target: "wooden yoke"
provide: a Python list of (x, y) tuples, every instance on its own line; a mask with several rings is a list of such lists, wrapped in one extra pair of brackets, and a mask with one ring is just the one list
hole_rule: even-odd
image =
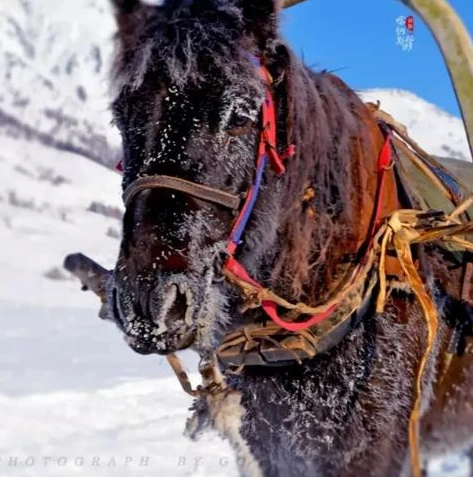
[(470, 151), (473, 157), (473, 44), (463, 23), (453, 9), (446, 0), (401, 0), (403, 4), (419, 14), (431, 31), (441, 51), (449, 73), (461, 112), (469, 143)]

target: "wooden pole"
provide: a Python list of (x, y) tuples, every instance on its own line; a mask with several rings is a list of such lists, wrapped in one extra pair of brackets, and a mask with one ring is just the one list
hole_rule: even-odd
[(284, 0), (283, 3), (283, 8), (288, 8), (300, 3), (301, 3), (306, 0)]
[(471, 154), (473, 158), (473, 44), (465, 27), (456, 13), (446, 0), (399, 0), (405, 5), (418, 14), (428, 26), (440, 48), (450, 76), (461, 112), (468, 139)]

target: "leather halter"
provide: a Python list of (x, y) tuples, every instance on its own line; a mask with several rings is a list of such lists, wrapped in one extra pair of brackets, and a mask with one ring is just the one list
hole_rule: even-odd
[[(255, 206), (261, 186), (264, 170), (269, 162), (278, 176), (286, 171), (283, 162), (286, 158), (294, 155), (296, 149), (291, 144), (282, 155), (278, 154), (276, 147), (277, 137), (277, 117), (275, 105), (271, 90), (272, 78), (267, 68), (263, 66), (258, 58), (252, 56), (251, 58), (258, 71), (260, 77), (265, 85), (265, 97), (261, 107), (261, 130), (259, 134), (259, 140), (256, 161), (256, 168), (252, 185), (245, 197), (242, 205), (242, 197), (180, 178), (163, 175), (153, 175), (138, 178), (127, 187), (122, 196), (125, 207), (129, 207), (135, 198), (144, 190), (158, 188), (163, 188), (178, 191), (209, 202), (234, 210), (239, 210), (237, 218), (232, 228), (226, 249), (228, 258), (223, 268), (223, 272), (228, 271), (244, 279), (249, 279), (248, 275), (242, 266), (235, 260), (234, 255), (239, 245), (249, 219)], [(123, 166), (121, 162), (116, 166), (117, 171), (123, 172)]]
[[(138, 178), (128, 186), (123, 195), (125, 206), (129, 206), (137, 195), (144, 190), (155, 188), (164, 188), (181, 192), (215, 204), (239, 211), (226, 246), (227, 258), (223, 266), (223, 275), (234, 285), (252, 288), (256, 293), (265, 292), (264, 287), (251, 278), (243, 266), (236, 260), (235, 255), (249, 219), (254, 209), (261, 186), (264, 171), (269, 163), (278, 176), (285, 172), (284, 160), (295, 153), (295, 146), (291, 144), (283, 155), (279, 155), (276, 148), (277, 124), (277, 115), (273, 96), (271, 90), (272, 79), (268, 69), (255, 57), (251, 57), (265, 86), (265, 98), (261, 107), (261, 128), (256, 158), (256, 164), (253, 182), (240, 209), (240, 197), (216, 189), (179, 178), (161, 175), (155, 175)], [(358, 282), (367, 254), (371, 252), (374, 237), (381, 217), (384, 191), (385, 170), (391, 166), (391, 152), (390, 135), (387, 133), (385, 142), (378, 159), (378, 184), (374, 211), (371, 228), (368, 235), (365, 250), (365, 256), (351, 274), (350, 278), (343, 288), (348, 289)], [(282, 300), (273, 293), (274, 299), (267, 297), (259, 304), (272, 321), (281, 328), (292, 332), (305, 330), (323, 321), (332, 315), (342, 302), (338, 292), (327, 306), (317, 307), (324, 310), (301, 321), (289, 322), (279, 316), (277, 309)]]
[[(243, 205), (240, 209), (242, 198), (236, 195), (180, 178), (164, 175), (154, 175), (141, 177), (132, 182), (126, 189), (122, 196), (125, 206), (127, 208), (140, 192), (148, 189), (163, 188), (178, 191), (209, 202), (234, 210), (241, 210), (232, 229), (227, 249), (229, 255), (233, 255), (239, 243), (248, 220), (255, 205), (265, 167), (269, 161), (278, 175), (285, 172), (283, 161), (288, 157), (294, 155), (294, 145), (289, 146), (284, 154), (280, 156), (277, 152), (276, 147), (277, 120), (275, 106), (270, 87), (272, 83), (272, 78), (266, 67), (262, 65), (257, 57), (250, 57), (257, 68), (260, 77), (266, 85), (265, 98), (261, 107), (262, 125), (260, 133), (256, 166), (256, 171), (253, 184), (246, 195)], [(115, 168), (118, 172), (123, 172), (123, 165), (120, 161)]]
[(202, 200), (214, 203), (233, 210), (238, 210), (241, 200), (239, 196), (222, 191), (179, 178), (163, 175), (154, 175), (145, 177), (138, 178), (127, 187), (122, 196), (125, 206), (128, 207), (135, 197), (144, 190), (160, 188), (164, 188), (182, 192)]

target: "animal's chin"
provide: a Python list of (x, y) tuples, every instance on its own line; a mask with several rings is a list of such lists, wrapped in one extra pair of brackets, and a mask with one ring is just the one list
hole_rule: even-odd
[(170, 334), (166, 333), (160, 336), (150, 339), (146, 337), (125, 335), (125, 340), (132, 350), (140, 354), (146, 355), (151, 354), (167, 355), (171, 353), (189, 348), (193, 343), (195, 339), (195, 332), (192, 330), (181, 331), (179, 334)]
[(126, 341), (133, 350), (141, 354), (157, 354), (164, 355), (190, 347), (194, 342), (196, 335), (194, 323), (190, 318), (189, 310), (174, 307), (165, 314), (149, 316), (135, 316), (134, 320), (125, 329)]
[(176, 285), (172, 284), (158, 293), (155, 289), (152, 293), (142, 293), (147, 306), (143, 306), (143, 299), (138, 306), (133, 295), (122, 291), (122, 293), (115, 293), (110, 300), (114, 306), (114, 315), (117, 323), (124, 333), (127, 344), (136, 352), (142, 354), (157, 354), (164, 355), (190, 347), (195, 340), (196, 334), (195, 308), (192, 301), (190, 293), (181, 293)]

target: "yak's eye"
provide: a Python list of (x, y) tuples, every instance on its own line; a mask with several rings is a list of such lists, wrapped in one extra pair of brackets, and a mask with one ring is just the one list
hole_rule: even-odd
[(233, 112), (228, 123), (227, 129), (227, 133), (232, 136), (237, 136), (247, 134), (250, 132), (253, 124), (253, 121), (247, 117), (234, 112)]

